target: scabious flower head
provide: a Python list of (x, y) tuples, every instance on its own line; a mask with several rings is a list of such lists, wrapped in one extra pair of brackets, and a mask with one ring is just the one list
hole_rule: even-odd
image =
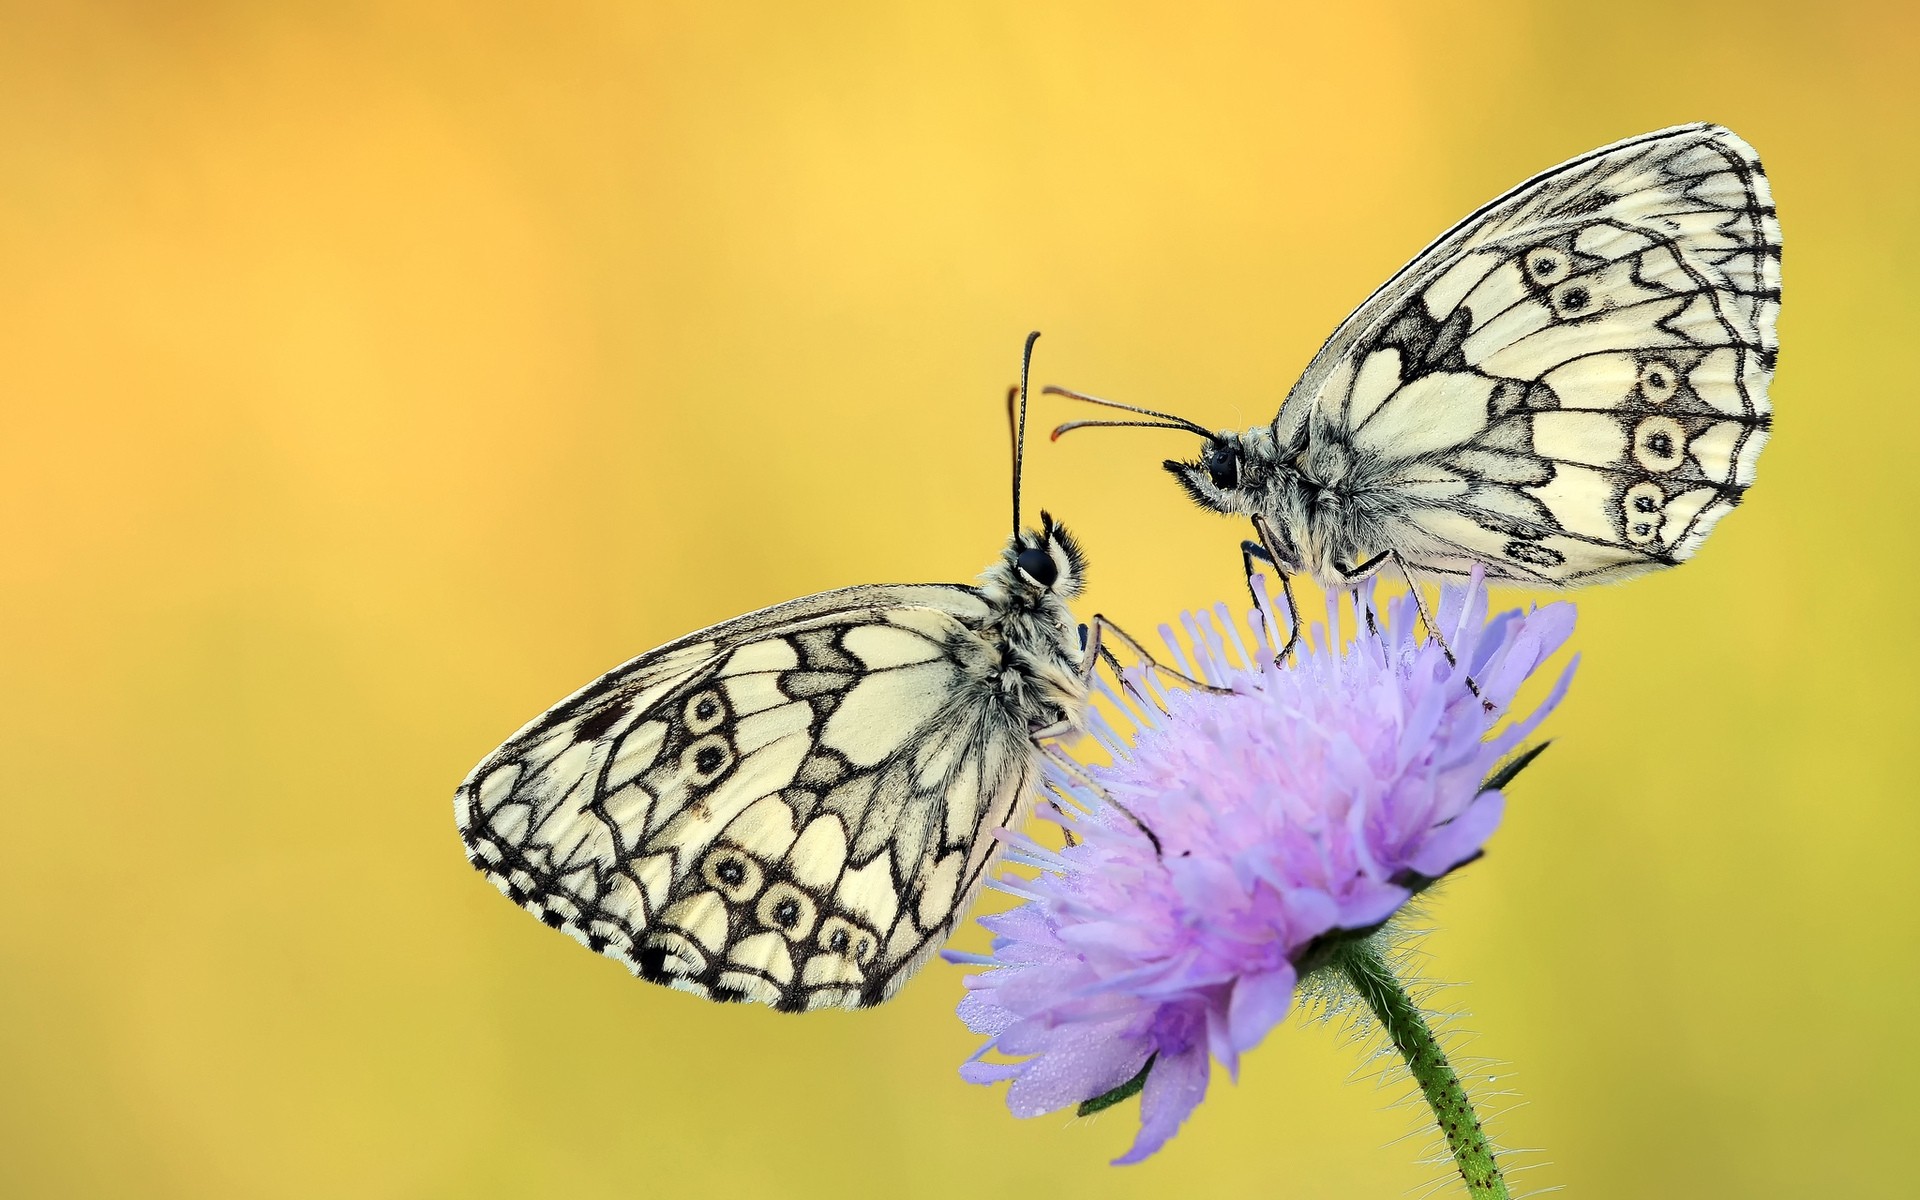
[(1145, 713), (1130, 749), (1110, 728), (1103, 731), (1114, 765), (1087, 770), (1099, 790), (1057, 768), (1048, 782), (1087, 809), (1061, 818), (1079, 841), (1057, 853), (1014, 835), (1011, 858), (1044, 868), (1034, 878), (1003, 878), (1001, 885), (1027, 902), (981, 922), (995, 934), (992, 957), (949, 955), (990, 968), (969, 977), (959, 1015), (989, 1042), (961, 1070), (974, 1083), (1010, 1082), (1007, 1102), (1016, 1116), (1032, 1116), (1100, 1098), (1145, 1073), (1138, 1137), (1118, 1163), (1137, 1162), (1158, 1150), (1204, 1097), (1213, 1057), (1237, 1074), (1238, 1059), (1287, 1015), (1303, 976), (1325, 963), (1329, 944), (1378, 928), (1417, 891), (1479, 855), (1503, 812), (1503, 796), (1482, 784), (1558, 702), (1573, 672), (1571, 662), (1542, 706), (1518, 721), (1507, 712), (1516, 690), (1571, 634), (1574, 611), (1565, 603), (1487, 618), (1487, 594), (1477, 572), (1468, 585), (1444, 588), (1437, 620), (1458, 660), (1420, 636), (1413, 598), (1402, 596), (1379, 625), (1366, 598), (1356, 598), (1352, 637), (1342, 638), (1333, 601), (1327, 626), (1283, 668), (1248, 649), (1221, 605), (1213, 622), (1185, 618), (1195, 653), (1190, 672), (1235, 694), (1174, 690), (1161, 696), (1163, 711)]

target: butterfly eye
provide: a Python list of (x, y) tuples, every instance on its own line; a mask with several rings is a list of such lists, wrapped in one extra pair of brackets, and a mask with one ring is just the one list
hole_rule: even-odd
[(1208, 473), (1215, 486), (1224, 490), (1239, 486), (1239, 455), (1236, 447), (1226, 442), (1214, 440), (1208, 442), (1201, 454), (1200, 464)]
[(1058, 576), (1057, 568), (1050, 554), (1039, 548), (1029, 548), (1021, 551), (1017, 556), (1016, 565), (1021, 572), (1040, 585), (1049, 587), (1054, 584)]

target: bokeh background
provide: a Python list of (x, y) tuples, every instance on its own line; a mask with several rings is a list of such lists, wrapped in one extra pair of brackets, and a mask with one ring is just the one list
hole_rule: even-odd
[[(995, 1092), (961, 1084), (960, 970), (939, 964), (883, 1010), (794, 1018), (651, 989), (514, 910), (463, 862), (449, 795), (469, 766), (548, 702), (639, 650), (740, 611), (850, 582), (971, 579), (1005, 536), (1003, 396), (1025, 331), (1042, 328), (1037, 378), (1176, 409), (1214, 426), (1262, 422), (1325, 334), (1370, 288), (1461, 213), (1527, 175), (1595, 145), (1688, 119), (1729, 123), (1763, 152), (1788, 238), (1777, 429), (1752, 498), (1687, 570), (1581, 595), (1580, 678), (1492, 848), (1434, 906), (1428, 965), (1485, 1068), (1519, 1185), (1596, 1196), (1911, 1195), (1917, 1109), (1913, 626), (1920, 18), (1899, 3), (1276, 4), (100, 3), (0, 5), (0, 813), (0, 1192), (37, 1197), (1413, 1195), (1443, 1176), (1411, 1110), (1331, 1028), (1283, 1026), (1153, 1163), (1115, 1171), (1134, 1117), (1010, 1119)], [(1108, 432), (1037, 448), (1028, 499), (1070, 519), (1095, 557), (1086, 606), (1140, 629), (1238, 590), (1237, 530), (1186, 507), (1155, 466), (1181, 438)]]

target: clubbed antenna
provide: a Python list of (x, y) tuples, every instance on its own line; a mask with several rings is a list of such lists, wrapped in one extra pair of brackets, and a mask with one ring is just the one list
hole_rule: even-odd
[(1027, 405), (1029, 369), (1034, 345), (1040, 335), (1039, 331), (1032, 331), (1027, 336), (1023, 350), (1022, 362), (1018, 392), (1018, 416), (1014, 423), (1014, 445), (1012, 525), (1013, 535), (1017, 538), (1021, 531), (1020, 506), (1025, 424)]
[(1213, 432), (1189, 420), (1167, 413), (1112, 401), (1056, 386), (1049, 386), (1043, 389), (1043, 394), (1051, 394), (1153, 418), (1149, 421), (1084, 420), (1063, 423), (1052, 431), (1051, 439), (1056, 440), (1064, 433), (1080, 428), (1101, 427), (1131, 427), (1182, 430), (1210, 438)]

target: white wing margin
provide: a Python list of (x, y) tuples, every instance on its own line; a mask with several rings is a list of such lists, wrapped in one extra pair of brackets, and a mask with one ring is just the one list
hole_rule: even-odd
[(1305, 434), (1310, 455), (1346, 455), (1369, 486), (1392, 488), (1406, 501), (1390, 539), (1414, 567), (1435, 574), (1465, 574), (1477, 560), (1499, 574), (1537, 584), (1566, 585), (1620, 578), (1687, 559), (1750, 484), (1772, 421), (1768, 390), (1777, 355), (1781, 236), (1770, 187), (1752, 147), (1723, 127), (1691, 124), (1637, 137), (1581, 156), (1517, 187), (1459, 223), (1383, 285), (1334, 332), (1291, 393), (1274, 425), (1281, 446)]
[(971, 587), (930, 585), (861, 587), (804, 598), (727, 622), (642, 655), (561, 702), (479, 763), (455, 794), (456, 819), (471, 860), (500, 890), (540, 919), (651, 980), (715, 999), (761, 1001), (786, 1010), (869, 1005), (889, 997), (937, 948), (978, 890), (998, 843), (985, 832), (1013, 821), (1029, 788), (1033, 751), (1026, 728), (1014, 728), (991, 691), (969, 686), (987, 666), (978, 627), (990, 609)]

